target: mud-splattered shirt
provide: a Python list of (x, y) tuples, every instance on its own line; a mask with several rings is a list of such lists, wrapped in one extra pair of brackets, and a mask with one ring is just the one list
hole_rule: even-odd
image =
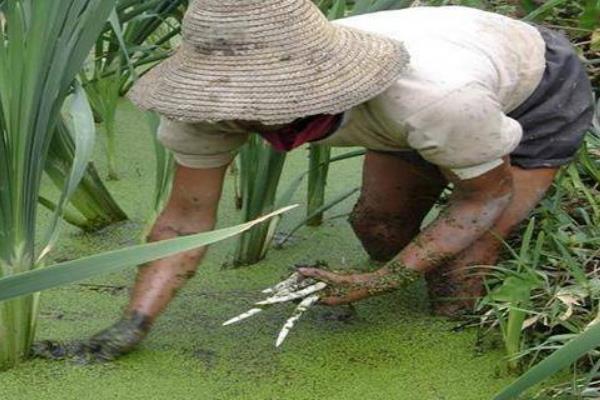
[[(537, 29), (525, 23), (495, 14), (464, 7), (418, 7), (404, 10), (387, 11), (348, 18), (335, 22), (342, 25), (397, 39), (405, 44), (411, 56), (410, 66), (407, 72), (382, 94), (346, 112), (342, 126), (334, 134), (319, 142), (334, 146), (358, 146), (381, 151), (417, 151), (428, 161), (452, 172), (462, 179), (470, 179), (484, 174), (502, 163), (502, 158), (517, 148), (522, 136), (522, 129), (519, 123), (507, 116), (533, 93), (543, 77), (545, 69), (545, 43)], [(194, 168), (211, 168), (227, 165), (249, 135), (233, 122), (188, 124), (164, 120), (158, 133), (162, 142), (175, 152), (179, 164)]]

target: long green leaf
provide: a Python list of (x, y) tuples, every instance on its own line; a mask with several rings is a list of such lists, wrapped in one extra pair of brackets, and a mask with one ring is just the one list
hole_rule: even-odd
[(332, 200), (313, 212), (313, 214), (309, 215), (302, 221), (292, 228), (288, 234), (280, 241), (279, 240), (278, 246), (281, 246), (287, 242), (298, 230), (304, 226), (309, 219), (321, 213), (323, 213), (329, 210), (347, 199), (360, 190), (361, 189), (357, 187), (350, 190), (344, 193)]
[(128, 67), (133, 80), (137, 80), (137, 75), (134, 67), (130, 58), (128, 48), (125, 42), (124, 36), (119, 19), (119, 16), (114, 8), (109, 18), (109, 21), (112, 28), (119, 44), (121, 48), (123, 56)]
[(566, 344), (558, 350), (528, 371), (497, 395), (493, 400), (511, 400), (516, 398), (528, 389), (577, 361), (581, 357), (594, 349), (600, 345), (600, 324), (596, 324)]
[(47, 255), (58, 238), (59, 231), (59, 223), (61, 216), (68, 201), (77, 189), (86, 172), (93, 153), (95, 138), (95, 128), (92, 111), (83, 88), (77, 83), (71, 101), (67, 101), (67, 111), (68, 117), (66, 126), (72, 133), (72, 135), (75, 139), (75, 151), (70, 174), (67, 178), (51, 222), (47, 235), (45, 246), (38, 257), (38, 263)]
[(209, 232), (147, 244), (134, 246), (124, 249), (112, 251), (76, 260), (61, 263), (44, 268), (0, 279), (0, 301), (6, 300), (34, 293), (122, 269), (126, 267), (145, 263), (186, 251), (218, 242), (237, 235), (250, 229), (256, 225), (297, 206), (289, 206), (245, 224)]
[(523, 18), (523, 20), (528, 21), (534, 21), (543, 17), (546, 13), (551, 11), (554, 8), (567, 1), (565, 0), (549, 0), (541, 6)]
[(345, 15), (346, 9), (346, 1), (344, 0), (335, 0), (335, 2), (331, 9), (329, 11), (328, 16), (327, 14), (328, 19), (333, 20), (341, 18)]
[[(92, 232), (106, 227), (114, 223), (126, 220), (127, 216), (118, 204), (102, 180), (93, 163), (90, 162), (87, 166), (84, 177), (74, 193), (70, 199), (70, 204), (82, 215), (76, 219), (63, 218), (69, 223), (77, 222), (76, 226), (87, 232)], [(76, 145), (72, 133), (64, 126), (64, 122), (60, 121), (54, 133), (45, 165), (45, 173), (59, 190), (62, 190), (69, 175), (75, 154)]]

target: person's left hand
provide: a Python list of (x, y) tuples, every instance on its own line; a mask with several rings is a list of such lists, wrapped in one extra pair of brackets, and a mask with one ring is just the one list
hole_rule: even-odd
[(328, 287), (321, 293), (323, 294), (319, 302), (322, 304), (333, 306), (353, 303), (387, 290), (381, 286), (383, 275), (378, 271), (372, 273), (354, 274), (340, 274), (320, 269), (312, 268), (299, 268), (298, 271), (301, 275), (307, 278), (312, 278), (327, 283)]

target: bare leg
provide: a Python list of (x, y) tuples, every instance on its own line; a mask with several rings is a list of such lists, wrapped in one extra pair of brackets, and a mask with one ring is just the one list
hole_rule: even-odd
[[(178, 290), (194, 275), (198, 265), (205, 253), (205, 247), (159, 260), (140, 267), (131, 299), (124, 316), (114, 325), (85, 341), (64, 344), (52, 341), (38, 342), (33, 349), (33, 356), (52, 359), (75, 358), (90, 362), (112, 360), (132, 350), (148, 333), (153, 322), (172, 300)], [(171, 197), (165, 209), (157, 220), (149, 237), (149, 241), (158, 241), (196, 233), (213, 229), (224, 176), (227, 167), (214, 169), (200, 170), (177, 166)]]
[(403, 247), (411, 241), (418, 233), (423, 219), (431, 209), (446, 186), (447, 182), (437, 168), (411, 153), (404, 155), (368, 152), (365, 159), (363, 175), (363, 184), (361, 194), (350, 219), (353, 229), (371, 258), (378, 261), (386, 261), (397, 255)]
[(470, 266), (485, 265), (493, 265), (497, 262), (503, 246), (502, 240), (508, 237), (514, 229), (518, 227), (538, 204), (552, 184), (558, 170), (557, 168), (547, 168), (527, 170), (514, 166), (510, 168), (513, 175), (514, 194), (512, 200), (491, 231), (486, 234), (451, 262), (440, 266), (426, 275), (430, 294), (433, 304), (434, 312), (439, 315), (454, 316), (462, 312), (471, 310), (477, 298), (482, 296), (484, 291), (483, 278), (475, 275), (473, 270), (469, 269)]

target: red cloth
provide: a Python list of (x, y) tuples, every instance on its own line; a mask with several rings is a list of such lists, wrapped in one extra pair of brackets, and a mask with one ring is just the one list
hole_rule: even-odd
[(308, 142), (323, 139), (332, 133), (339, 125), (342, 115), (319, 115), (302, 119), (291, 123), (283, 128), (277, 131), (266, 133), (258, 133), (267, 141), (278, 151), (283, 152), (288, 152)]

